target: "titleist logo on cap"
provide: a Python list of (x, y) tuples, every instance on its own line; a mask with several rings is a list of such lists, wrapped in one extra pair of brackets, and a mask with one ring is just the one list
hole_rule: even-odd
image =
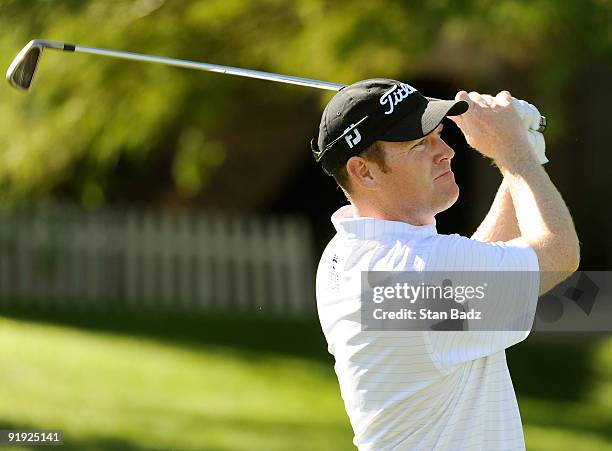
[(383, 94), (380, 99), (380, 104), (383, 106), (387, 105), (388, 109), (384, 114), (389, 114), (393, 113), (395, 106), (401, 102), (408, 97), (408, 96), (416, 91), (416, 89), (409, 85), (404, 83), (399, 84), (394, 86)]

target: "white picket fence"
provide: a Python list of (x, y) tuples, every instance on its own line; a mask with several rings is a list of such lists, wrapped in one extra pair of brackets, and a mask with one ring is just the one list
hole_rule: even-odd
[(188, 310), (260, 311), (275, 314), (295, 314), (312, 313), (315, 308), (311, 230), (305, 220), (297, 218), (231, 216), (218, 213), (141, 210), (112, 210), (89, 212), (68, 206), (47, 206), (33, 210), (0, 214), (0, 304), (68, 309), (151, 308)]

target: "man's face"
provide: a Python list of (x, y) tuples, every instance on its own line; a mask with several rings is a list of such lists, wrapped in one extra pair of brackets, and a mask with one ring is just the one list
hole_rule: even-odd
[(411, 212), (421, 218), (428, 218), (447, 209), (455, 203), (458, 198), (459, 190), (451, 170), (451, 160), (454, 156), (454, 151), (441, 139), (442, 123), (432, 132), (423, 138), (414, 141), (400, 142), (380, 142), (384, 150), (386, 164), (389, 169), (385, 172), (379, 171), (377, 176), (380, 192), (389, 203), (403, 212)]

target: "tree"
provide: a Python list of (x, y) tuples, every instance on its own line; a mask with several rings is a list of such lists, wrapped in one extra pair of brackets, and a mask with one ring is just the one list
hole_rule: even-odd
[[(0, 36), (0, 49), (5, 65), (28, 40), (37, 37), (250, 68), (346, 83), (375, 76), (408, 78), (430, 67), (459, 68), (459, 76), (470, 82), (486, 76), (486, 64), (514, 68), (523, 74), (549, 109), (562, 110), (560, 94), (586, 61), (612, 57), (612, 4), (605, 0), (572, 0), (494, 1), (478, 0), (381, 1), (259, 0), (222, 0), (169, 2), (162, 0), (115, 1), (93, 0), (64, 2), (0, 0), (0, 27), (11, 32)], [(31, 94), (25, 95), (0, 87), (0, 199), (4, 204), (59, 194), (77, 198), (91, 206), (127, 195), (124, 190), (140, 187), (159, 196), (170, 190), (185, 198), (193, 197), (206, 185), (210, 175), (222, 165), (229, 149), (217, 130), (227, 129), (229, 117), (234, 119), (246, 86), (257, 90), (255, 82), (223, 76), (87, 56), (47, 52)], [(330, 96), (301, 88), (277, 88), (275, 94), (298, 107), (318, 95), (322, 105)], [(253, 152), (264, 154), (267, 143), (253, 143)]]

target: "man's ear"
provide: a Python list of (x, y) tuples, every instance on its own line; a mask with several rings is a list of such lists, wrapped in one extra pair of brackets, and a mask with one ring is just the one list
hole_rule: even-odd
[(368, 190), (372, 190), (377, 188), (377, 180), (373, 171), (375, 163), (359, 156), (353, 156), (347, 161), (346, 166), (349, 177), (353, 186), (357, 185)]

